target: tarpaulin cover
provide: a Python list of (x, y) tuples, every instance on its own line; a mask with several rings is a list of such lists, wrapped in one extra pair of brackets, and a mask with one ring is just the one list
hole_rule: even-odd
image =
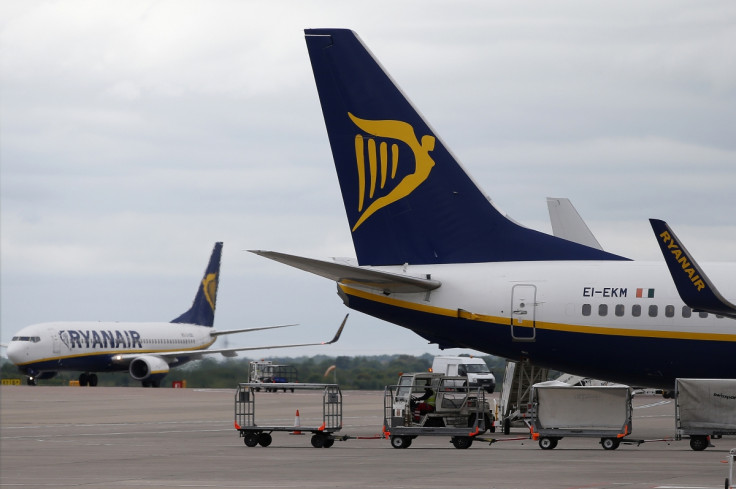
[(580, 387), (551, 385), (543, 383), (534, 385), (537, 404), (537, 427), (544, 429), (615, 430), (621, 430), (628, 422), (630, 399), (630, 389), (625, 386), (588, 386)]
[(736, 430), (736, 379), (677, 379), (678, 427), (684, 430), (710, 430), (731, 431)]

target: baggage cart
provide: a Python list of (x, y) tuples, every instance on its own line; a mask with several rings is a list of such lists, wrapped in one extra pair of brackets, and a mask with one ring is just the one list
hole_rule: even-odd
[(334, 434), (342, 429), (342, 394), (338, 384), (283, 383), (278, 387), (292, 390), (322, 390), (322, 420), (321, 424), (303, 426), (299, 425), (278, 425), (270, 422), (266, 419), (256, 419), (256, 398), (262, 384), (257, 382), (239, 383), (235, 395), (235, 418), (234, 425), (243, 439), (245, 446), (252, 447), (259, 445), (266, 447), (272, 443), (271, 433), (280, 431), (287, 432), (312, 432), (311, 443), (314, 448), (330, 448), (334, 443), (335, 439)]
[(551, 381), (534, 384), (532, 393), (533, 407), (530, 429), (534, 440), (538, 440), (540, 448), (548, 450), (556, 447), (559, 440), (565, 437), (585, 437), (600, 438), (600, 443), (605, 450), (615, 450), (626, 436), (632, 432), (632, 400), (631, 390), (628, 386), (620, 385), (594, 386), (572, 386), (559, 382)]
[[(474, 437), (485, 432), (488, 426), (492, 425), (492, 414), (485, 399), (485, 390), (481, 387), (471, 388), (467, 387), (467, 379), (460, 377), (449, 377), (439, 374), (423, 372), (415, 374), (405, 374), (401, 376), (399, 385), (386, 387), (384, 393), (384, 437), (389, 438), (393, 448), (408, 448), (414, 439), (420, 436), (448, 436), (456, 449), (468, 449), (472, 444)], [(421, 399), (420, 394), (432, 392), (432, 402), (426, 403)]]
[(711, 439), (721, 437), (725, 435), (736, 435), (736, 379), (677, 379), (675, 388), (676, 402), (676, 432), (675, 436), (678, 441), (688, 436), (691, 448), (696, 451), (701, 451), (710, 446)]

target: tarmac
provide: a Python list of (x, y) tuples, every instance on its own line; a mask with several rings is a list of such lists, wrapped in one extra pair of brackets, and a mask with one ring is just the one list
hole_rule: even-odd
[[(234, 426), (234, 390), (21, 386), (1, 386), (0, 391), (0, 487), (41, 488), (185, 488), (452, 488), (572, 488), (681, 489), (722, 488), (728, 472), (727, 454), (736, 444), (735, 436), (712, 441), (714, 446), (700, 452), (692, 451), (687, 440), (674, 441), (674, 403), (657, 396), (635, 396), (633, 430), (628, 440), (667, 440), (622, 445), (616, 450), (605, 451), (596, 438), (563, 438), (555, 450), (542, 450), (523, 428), (514, 429), (510, 435), (486, 434), (494, 443), (476, 441), (466, 450), (455, 449), (447, 437), (419, 437), (406, 449), (393, 449), (388, 440), (378, 438), (382, 428), (383, 392), (343, 391), (343, 428), (337, 435), (366, 438), (338, 441), (330, 448), (312, 448), (309, 434), (300, 436), (274, 431), (272, 445), (248, 448)], [(293, 426), (298, 408), (300, 426), (318, 425), (321, 418), (321, 392), (257, 393), (256, 397), (256, 423)]]

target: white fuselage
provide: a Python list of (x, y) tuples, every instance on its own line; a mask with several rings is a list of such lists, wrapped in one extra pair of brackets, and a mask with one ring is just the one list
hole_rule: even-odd
[(208, 348), (214, 341), (211, 327), (183, 324), (150, 322), (146, 323), (118, 322), (50, 322), (32, 325), (24, 328), (18, 332), (8, 346), (8, 358), (16, 365), (22, 367), (31, 365), (38, 366), (37, 370), (72, 370), (91, 371), (125, 370), (126, 366), (117, 367), (107, 360), (114, 355), (158, 353), (189, 350), (193, 351)]

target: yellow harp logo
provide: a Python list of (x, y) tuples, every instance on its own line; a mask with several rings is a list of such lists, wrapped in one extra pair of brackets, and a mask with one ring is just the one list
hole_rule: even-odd
[(215, 310), (215, 301), (217, 290), (217, 285), (218, 285), (216, 272), (210, 274), (206, 274), (202, 282), (203, 287), (203, 291), (206, 299), (213, 311)]
[[(361, 134), (355, 135), (355, 150), (357, 166), (359, 191), (358, 210), (361, 214), (352, 229), (353, 232), (367, 219), (377, 211), (409, 195), (427, 179), (436, 162), (428, 155), (435, 148), (435, 136), (424, 135), (419, 142), (412, 126), (406, 122), (394, 120), (367, 120), (361, 119), (348, 112), (349, 117), (360, 130), (369, 135), (384, 139), (392, 139), (405, 143), (413, 153), (415, 162), (414, 172), (407, 175), (387, 194), (373, 200), (377, 186), (384, 189), (388, 179), (395, 180), (399, 163), (399, 144), (393, 143), (390, 148), (390, 170), (389, 166), (389, 144), (383, 140), (378, 146), (373, 138), (366, 138)], [(366, 167), (366, 145), (368, 159)]]

